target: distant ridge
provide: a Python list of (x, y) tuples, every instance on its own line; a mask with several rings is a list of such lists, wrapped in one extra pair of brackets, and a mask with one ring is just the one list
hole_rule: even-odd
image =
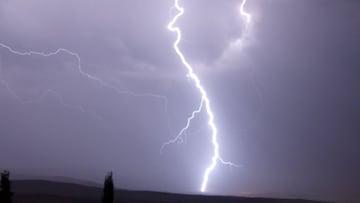
[(89, 186), (98, 187), (102, 187), (102, 184), (94, 181), (92, 181), (80, 179), (70, 177), (62, 176), (46, 176), (32, 175), (28, 175), (21, 173), (16, 173), (16, 171), (11, 173), (12, 179), (15, 180), (21, 181), (28, 180), (42, 180), (56, 182), (71, 183)]
[[(13, 190), (15, 194), (15, 203), (19, 202), (24, 203), (30, 202), (28, 203), (36, 202), (40, 203), (45, 202), (55, 202), (59, 203), (76, 202), (100, 202), (102, 192), (102, 188), (98, 187), (87, 186), (79, 184), (71, 183), (57, 182), (45, 180), (17, 180), (12, 182)], [(216, 203), (258, 203), (262, 202), (267, 203), (283, 203), (287, 202), (294, 203), (320, 203), (320, 201), (316, 201), (297, 199), (286, 199), (264, 198), (233, 197), (229, 196), (216, 196), (194, 195), (176, 194), (161, 192), (139, 191), (115, 190), (115, 202), (150, 203), (197, 203), (201, 202)]]

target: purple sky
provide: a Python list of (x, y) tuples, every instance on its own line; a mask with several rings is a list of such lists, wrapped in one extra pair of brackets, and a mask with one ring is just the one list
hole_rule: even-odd
[[(169, 0), (108, 0), (104, 1), (86, 0), (69, 1), (57, 0), (0, 0), (0, 42), (20, 51), (34, 51), (50, 52), (62, 47), (80, 54), (83, 70), (122, 90), (160, 95), (168, 98), (167, 109), (162, 99), (151, 97), (137, 97), (118, 93), (78, 73), (76, 58), (64, 52), (52, 57), (18, 56), (0, 47), (0, 106), (0, 168), (7, 168), (18, 174), (33, 176), (65, 176), (101, 182), (107, 171), (113, 170), (117, 187), (133, 189), (197, 193), (201, 184), (203, 172), (210, 162), (212, 148), (205, 114), (200, 114), (188, 130), (186, 144), (169, 146), (161, 156), (159, 152), (162, 143), (174, 137), (186, 123), (186, 119), (199, 104), (200, 97), (172, 48), (176, 36), (165, 28), (173, 14), (170, 10), (173, 2)], [(220, 150), (223, 158), (241, 164), (242, 168), (231, 168), (219, 165), (211, 175), (208, 187), (209, 193), (232, 195), (242, 194), (330, 199), (359, 199), (358, 189), (360, 185), (360, 90), (360, 2), (356, 0), (249, 0), (246, 9), (254, 16), (247, 38), (241, 46), (232, 46), (232, 42), (244, 35), (244, 20), (239, 13), (240, 0), (182, 0), (186, 14), (176, 23), (183, 31), (182, 50), (202, 80), (211, 100), (219, 133)], [(49, 88), (57, 93), (44, 95)], [(10, 94), (5, 84), (19, 97)]]

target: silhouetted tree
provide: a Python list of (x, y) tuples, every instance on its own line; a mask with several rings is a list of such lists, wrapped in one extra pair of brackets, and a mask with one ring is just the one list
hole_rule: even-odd
[(12, 197), (13, 193), (11, 192), (11, 188), (10, 175), (9, 171), (5, 171), (1, 173), (1, 186), (0, 184), (1, 189), (0, 194), (0, 202), (3, 203), (12, 203)]
[(114, 201), (114, 187), (112, 177), (112, 172), (110, 172), (106, 177), (104, 182), (103, 195), (102, 199), (102, 203), (113, 203)]

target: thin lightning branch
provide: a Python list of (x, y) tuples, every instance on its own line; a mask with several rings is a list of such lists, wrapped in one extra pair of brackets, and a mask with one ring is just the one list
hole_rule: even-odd
[(103, 120), (103, 118), (94, 112), (86, 110), (83, 106), (79, 105), (75, 105), (67, 103), (61, 94), (56, 91), (52, 89), (49, 89), (41, 93), (39, 97), (35, 99), (29, 100), (24, 100), (12, 89), (11, 88), (7, 81), (2, 78), (3, 72), (2, 73), (2, 68), (0, 65), (0, 81), (11, 95), (13, 97), (19, 102), (22, 104), (36, 103), (40, 102), (47, 96), (51, 94), (55, 96), (55, 98), (57, 98), (61, 105), (67, 108), (77, 110), (83, 113), (89, 114), (94, 118), (98, 120)]
[(93, 117), (98, 120), (102, 120), (104, 119), (100, 116), (91, 111), (86, 110), (83, 106), (79, 105), (73, 105), (66, 102), (62, 95), (55, 91), (51, 89), (48, 89), (46, 92), (46, 93), (53, 94), (60, 102), (63, 106), (68, 108), (70, 109), (74, 109), (79, 111), (83, 113), (89, 114)]
[(195, 118), (196, 114), (200, 113), (203, 107), (204, 102), (202, 101), (200, 104), (200, 105), (197, 110), (193, 111), (190, 117), (188, 117), (186, 126), (180, 130), (176, 137), (169, 141), (164, 143), (161, 148), (160, 150), (160, 154), (162, 154), (164, 148), (168, 145), (176, 143), (181, 143), (183, 142), (183, 138), (182, 135), (187, 131), (190, 126), (192, 120)]
[[(111, 90), (120, 95), (126, 94), (135, 97), (148, 97), (158, 99), (164, 103), (164, 109), (166, 115), (168, 111), (168, 100), (166, 96), (159, 95), (155, 94), (145, 93), (137, 93), (120, 89), (107, 83), (101, 79), (94, 76), (86, 72), (82, 69), (82, 65), (80, 55), (67, 49), (61, 48), (57, 49), (56, 51), (47, 53), (35, 51), (22, 52), (15, 50), (9, 46), (2, 43), (0, 43), (0, 48), (3, 48), (16, 55), (23, 56), (31, 56), (33, 55), (45, 57), (49, 57), (57, 55), (61, 53), (65, 53), (76, 58), (77, 62), (77, 69), (80, 74), (85, 77), (96, 82), (100, 85)], [(0, 69), (0, 81), (14, 98), (21, 103), (32, 103), (39, 102), (49, 94), (54, 95), (64, 107), (78, 110), (84, 113), (88, 113), (96, 119), (99, 120), (103, 120), (103, 118), (96, 113), (92, 111), (85, 110), (83, 106), (79, 105), (75, 105), (67, 103), (60, 93), (50, 89), (42, 93), (39, 98), (31, 100), (24, 100), (13, 90), (11, 88), (7, 81), (2, 77), (3, 74), (1, 66)]]
[(22, 102), (24, 103), (32, 103), (39, 102), (49, 95), (53, 95), (61, 104), (63, 106), (67, 108), (76, 110), (86, 114), (90, 114), (91, 116), (97, 120), (103, 120), (103, 118), (95, 113), (91, 111), (86, 110), (83, 106), (79, 105), (75, 105), (67, 103), (62, 95), (56, 91), (52, 89), (49, 89), (43, 93), (39, 98), (38, 100), (30, 100)]
[(245, 8), (248, 1), (249, 0), (242, 0), (238, 10), (239, 13), (244, 20), (244, 24), (243, 28), (242, 33), (239, 37), (235, 39), (230, 41), (227, 48), (224, 50), (220, 57), (216, 60), (216, 64), (221, 64), (225, 61), (229, 59), (229, 57), (231, 58), (229, 55), (235, 50), (239, 50), (251, 43), (252, 39), (251, 34), (252, 36), (252, 29), (251, 25), (252, 17), (250, 13), (246, 12)]
[(237, 164), (236, 164), (229, 161), (225, 161), (219, 154), (218, 160), (224, 165), (228, 165), (229, 166), (238, 168), (242, 166)]
[[(215, 168), (218, 162), (233, 166), (237, 166), (229, 162), (223, 161), (219, 154), (219, 146), (217, 138), (218, 131), (214, 122), (214, 115), (211, 108), (209, 99), (207, 93), (202, 85), (198, 76), (194, 73), (193, 69), (186, 59), (183, 54), (179, 48), (179, 44), (182, 38), (182, 34), (180, 28), (173, 26), (177, 21), (184, 13), (184, 8), (179, 5), (179, 0), (175, 0), (175, 4), (174, 7), (178, 12), (171, 21), (168, 25), (168, 29), (172, 32), (174, 32), (178, 35), (173, 45), (175, 51), (181, 60), (182, 63), (186, 68), (188, 72), (188, 77), (195, 82), (196, 87), (199, 91), (202, 97), (201, 102), (201, 106), (204, 105), (207, 114), (209, 118), (208, 124), (211, 129), (212, 133), (211, 137), (213, 148), (213, 155), (211, 159), (211, 163), (206, 169), (203, 176), (203, 181), (200, 190), (205, 193), (207, 186), (208, 180), (211, 173)], [(191, 115), (194, 116), (194, 113)], [(191, 117), (190, 120), (191, 122)]]
[(12, 48), (9, 46), (2, 43), (0, 43), (0, 47), (7, 49), (10, 52), (17, 55), (22, 56), (30, 56), (34, 55), (46, 57), (49, 57), (57, 55), (61, 53), (65, 53), (70, 55), (76, 58), (77, 60), (77, 68), (79, 72), (81, 75), (98, 83), (104, 87), (111, 89), (117, 93), (120, 94), (125, 94), (130, 95), (136, 97), (152, 97), (154, 98), (163, 100), (166, 106), (167, 106), (167, 97), (165, 96), (147, 93), (136, 93), (129, 91), (119, 89), (114, 86), (113, 86), (94, 76), (88, 73), (83, 70), (80, 56), (76, 53), (64, 48), (60, 48), (53, 52), (46, 53), (42, 52), (34, 51), (23, 52), (17, 51)]
[(16, 92), (12, 90), (7, 82), (2, 78), (1, 77), (1, 82), (3, 85), (11, 95), (13, 97), (18, 101), (22, 103), (23, 103), (23, 102), (20, 96), (15, 93)]
[(22, 104), (38, 103), (45, 99), (47, 96), (51, 94), (51, 95), (55, 96), (62, 106), (66, 108), (73, 109), (74, 109), (83, 113), (91, 115), (94, 119), (103, 121), (103, 117), (102, 117), (94, 112), (86, 110), (83, 106), (79, 105), (75, 105), (65, 102), (65, 100), (62, 95), (54, 90), (50, 89), (47, 90), (42, 93), (37, 99), (29, 100), (22, 100), (20, 96), (15, 93), (15, 91), (13, 91), (5, 80), (1, 79), (1, 82), (12, 96), (18, 101)]

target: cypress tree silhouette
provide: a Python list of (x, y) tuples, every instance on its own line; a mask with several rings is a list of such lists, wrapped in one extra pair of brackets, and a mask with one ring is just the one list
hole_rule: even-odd
[(3, 203), (12, 203), (12, 197), (13, 193), (11, 192), (11, 188), (10, 175), (9, 171), (5, 171), (1, 173), (1, 181), (0, 202)]
[(114, 187), (112, 177), (112, 172), (110, 172), (106, 177), (104, 182), (103, 195), (102, 199), (102, 203), (113, 203), (114, 201)]

